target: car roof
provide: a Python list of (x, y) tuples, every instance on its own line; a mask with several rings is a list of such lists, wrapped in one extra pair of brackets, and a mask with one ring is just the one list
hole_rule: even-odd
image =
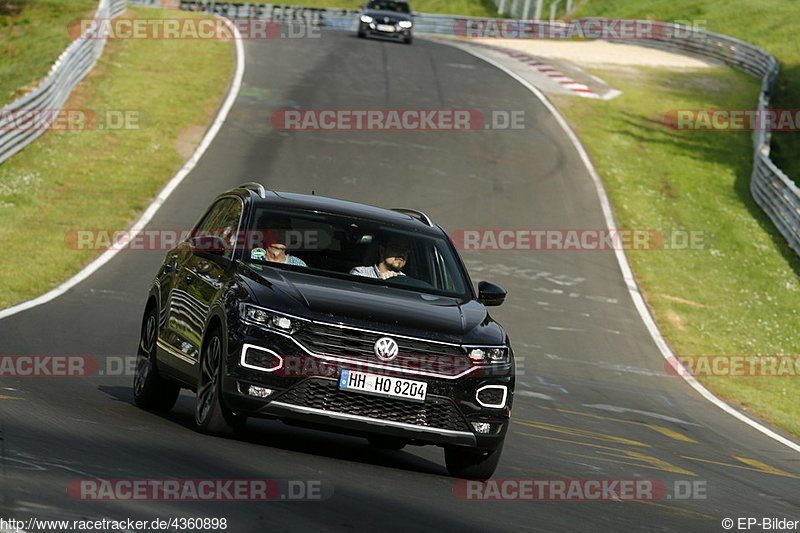
[(236, 192), (250, 198), (255, 206), (259, 207), (287, 209), (331, 214), (389, 224), (408, 230), (439, 236), (444, 232), (424, 214), (417, 211), (405, 209), (395, 210), (382, 208), (354, 202), (322, 196), (267, 190), (260, 190), (249, 187), (245, 189), (241, 187), (228, 192)]

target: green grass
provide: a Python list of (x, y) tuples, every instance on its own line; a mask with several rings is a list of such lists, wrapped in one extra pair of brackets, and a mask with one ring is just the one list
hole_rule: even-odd
[[(684, 108), (747, 108), (754, 102), (760, 85), (756, 79), (725, 68), (665, 72), (651, 68), (591, 69), (624, 93), (610, 102), (566, 97), (553, 98), (577, 131), (603, 179), (621, 228), (706, 231), (709, 248), (698, 250), (631, 251), (627, 254), (639, 283), (665, 337), (678, 355), (771, 355), (800, 353), (800, 338), (796, 333), (800, 304), (800, 261), (754, 202), (749, 191), (752, 146), (749, 132), (705, 132), (667, 129), (661, 122), (666, 110)], [(718, 395), (737, 402), (794, 434), (800, 434), (800, 378), (716, 378), (701, 380)]]
[[(705, 21), (705, 29), (729, 35), (759, 46), (772, 54), (780, 61), (782, 70), (777, 90), (771, 106), (777, 108), (795, 109), (800, 107), (800, 49), (796, 35), (800, 29), (800, 2), (782, 0), (590, 0), (578, 11), (577, 16), (601, 16), (666, 20), (696, 20)], [(776, 133), (773, 138), (773, 159), (794, 181), (800, 181), (800, 137), (795, 133)], [(746, 102), (747, 108), (755, 108), (757, 101)]]
[(98, 4), (98, 0), (0, 0), (0, 106), (7, 104), (24, 94), (24, 89), (31, 89), (46, 76), (51, 66), (71, 41), (68, 29), (69, 22), (78, 19), (93, 16)]
[(497, 17), (497, 12), (495, 4), (490, 0), (411, 0), (412, 9), (421, 13), (450, 14), (481, 17)]
[[(92, 74), (83, 81), (64, 107), (68, 109), (133, 110), (146, 116), (142, 130), (48, 132), (27, 148), (0, 166), (0, 241), (4, 244), (0, 258), (0, 308), (38, 296), (62, 282), (91, 260), (97, 253), (70, 250), (64, 242), (68, 230), (123, 228), (131, 223), (187, 159), (176, 150), (176, 139), (187, 137), (187, 132), (202, 132), (216, 111), (229, 84), (234, 64), (232, 42), (200, 40), (124, 40), (109, 42), (105, 52)], [(137, 8), (129, 11), (128, 16), (141, 17), (162, 16), (161, 11)], [(195, 16), (177, 11), (169, 14), (175, 17)]]

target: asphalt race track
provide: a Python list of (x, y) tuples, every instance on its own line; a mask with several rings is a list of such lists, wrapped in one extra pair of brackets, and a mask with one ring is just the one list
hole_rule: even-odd
[[(399, 453), (371, 448), (365, 440), (254, 420), (240, 441), (202, 436), (193, 429), (193, 396), (185, 391), (171, 414), (162, 417), (132, 406), (131, 376), (108, 375), (119, 358), (135, 356), (145, 292), (163, 256), (161, 252), (124, 251), (83, 283), (51, 302), (0, 321), (0, 355), (86, 355), (98, 358), (102, 375), (67, 378), (5, 378), (0, 381), (1, 474), (0, 517), (89, 518), (226, 517), (233, 532), (258, 531), (722, 531), (722, 518), (761, 517), (800, 519), (800, 455), (730, 416), (695, 393), (681, 378), (667, 376), (660, 354), (633, 305), (613, 252), (463, 252), (474, 281), (493, 280), (510, 291), (506, 303), (491, 313), (508, 329), (520, 362), (512, 425), (496, 479), (651, 479), (663, 484), (667, 493), (658, 501), (618, 502), (464, 501), (454, 496), (456, 480), (446, 475), (441, 448), (407, 448)], [(604, 228), (596, 187), (566, 136), (536, 97), (503, 72), (456, 48), (418, 38), (413, 46), (357, 38), (349, 33), (328, 31), (319, 39), (247, 41), (245, 84), (221, 132), (198, 165), (149, 224), (152, 229), (190, 228), (214, 195), (251, 179), (273, 189), (318, 194), (389, 207), (408, 207), (423, 210), (450, 231), (466, 228)], [(321, 480), (334, 495), (321, 501), (227, 502), (94, 502), (72, 499), (65, 490), (73, 479), (245, 479)], [(280, 132), (269, 123), (274, 110), (289, 108), (434, 108), (524, 111), (526, 129), (464, 132)]]

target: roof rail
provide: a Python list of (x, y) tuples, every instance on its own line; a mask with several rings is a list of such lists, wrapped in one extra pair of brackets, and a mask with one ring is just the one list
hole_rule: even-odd
[(434, 226), (433, 222), (429, 216), (422, 212), (417, 210), (401, 208), (393, 208), (390, 210), (400, 213), (408, 215), (418, 219), (430, 227)]
[(243, 189), (250, 190), (257, 193), (261, 198), (266, 198), (266, 190), (264, 186), (256, 182), (249, 182), (241, 185), (238, 187)]

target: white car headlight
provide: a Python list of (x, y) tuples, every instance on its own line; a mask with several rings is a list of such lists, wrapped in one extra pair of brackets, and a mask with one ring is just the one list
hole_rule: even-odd
[(241, 308), (241, 316), (245, 321), (259, 325), (269, 329), (287, 333), (293, 333), (298, 330), (302, 322), (301, 320), (274, 312), (267, 309), (245, 304)]
[(373, 17), (372, 17), (368, 15), (361, 15), (360, 18), (361, 22), (365, 23), (369, 23), (373, 22)]
[(412, 27), (413, 23), (410, 21), (401, 21), (398, 23), (399, 27), (407, 29)]
[(508, 348), (504, 346), (466, 346), (469, 358), (476, 362), (487, 364), (505, 363), (509, 362)]

